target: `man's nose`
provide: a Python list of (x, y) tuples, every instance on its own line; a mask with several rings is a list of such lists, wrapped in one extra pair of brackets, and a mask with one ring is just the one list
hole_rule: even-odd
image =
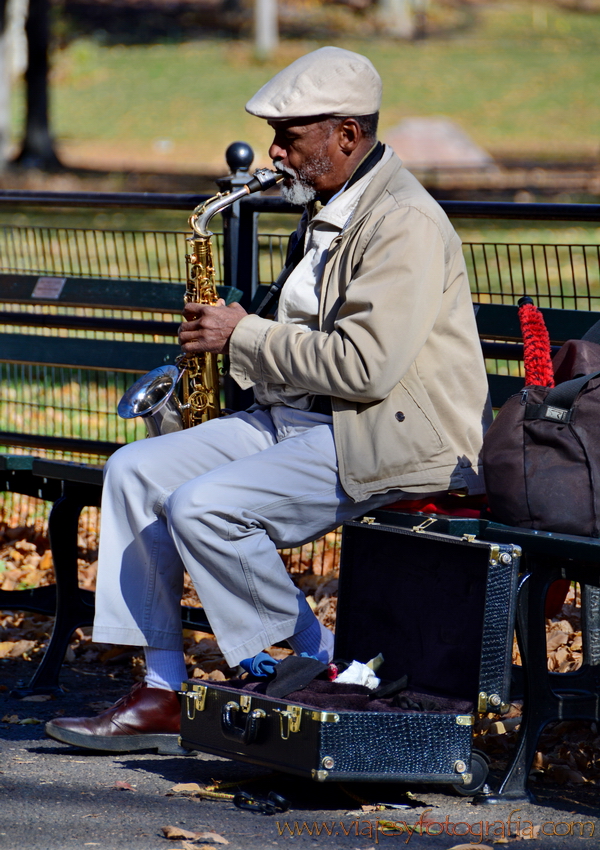
[(285, 160), (286, 150), (274, 141), (271, 145), (268, 152), (270, 159), (274, 161), (277, 160)]

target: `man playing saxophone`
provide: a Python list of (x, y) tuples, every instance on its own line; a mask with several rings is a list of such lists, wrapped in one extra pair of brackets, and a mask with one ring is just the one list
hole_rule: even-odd
[(390, 502), (456, 491), (473, 494), (484, 492), (479, 457), (488, 412), (485, 374), (460, 241), (440, 207), (376, 135), (382, 85), (378, 73), (366, 57), (330, 46), (304, 56), (275, 76), (247, 103), (246, 110), (269, 123), (275, 135), (268, 154), (284, 177), (282, 195), (305, 208), (274, 321), (247, 313), (239, 304), (186, 304), (179, 338), (184, 354), (229, 352), (231, 377), (243, 388), (253, 387), (256, 403), (249, 410), (122, 448), (108, 462), (105, 476), (94, 640), (145, 647), (147, 677), (116, 705), (93, 718), (61, 718), (48, 723), (48, 734), (74, 745), (109, 751), (155, 748), (163, 752), (176, 751), (180, 712), (177, 691), (187, 675), (183, 658), (180, 607), (184, 570), (190, 573), (226, 661), (233, 667), (279, 641), (287, 641), (294, 651), (330, 661), (334, 636), (318, 622), (302, 594), (291, 581), (276, 550), (316, 539), (340, 524)]

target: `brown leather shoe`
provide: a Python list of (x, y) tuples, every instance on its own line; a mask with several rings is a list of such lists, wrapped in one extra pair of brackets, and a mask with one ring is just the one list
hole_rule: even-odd
[(184, 754), (188, 752), (179, 746), (180, 706), (178, 694), (173, 691), (147, 687), (143, 682), (135, 685), (131, 691), (111, 707), (95, 717), (87, 718), (58, 718), (47, 723), (45, 728), (47, 735), (65, 743), (84, 748), (116, 752), (132, 752), (140, 750), (154, 749), (163, 754)]

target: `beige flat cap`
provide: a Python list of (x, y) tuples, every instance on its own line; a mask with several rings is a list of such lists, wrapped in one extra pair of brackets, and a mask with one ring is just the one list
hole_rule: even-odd
[(328, 45), (300, 58), (281, 71), (260, 89), (248, 102), (245, 108), (250, 114), (269, 120), (280, 120), (321, 115), (343, 116), (357, 116), (375, 113), (380, 109), (382, 83), (379, 75), (370, 61), (360, 54)]

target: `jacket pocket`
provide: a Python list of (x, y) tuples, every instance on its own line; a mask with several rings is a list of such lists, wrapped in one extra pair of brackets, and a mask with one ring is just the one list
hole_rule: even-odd
[(419, 377), (411, 370), (403, 379), (391, 394), (400, 406), (393, 414), (400, 426), (398, 430), (402, 435), (401, 426), (407, 424), (406, 430), (417, 446), (435, 454), (449, 446), (444, 431), (429, 397)]

